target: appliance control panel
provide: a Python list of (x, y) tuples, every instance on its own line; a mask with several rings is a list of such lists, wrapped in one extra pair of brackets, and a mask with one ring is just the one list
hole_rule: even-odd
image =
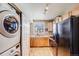
[(0, 56), (20, 56), (20, 44), (17, 44), (17, 45), (13, 47), (7, 51), (1, 54)]

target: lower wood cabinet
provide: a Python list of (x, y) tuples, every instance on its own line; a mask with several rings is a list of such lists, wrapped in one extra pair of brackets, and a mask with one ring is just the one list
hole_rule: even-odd
[(33, 47), (44, 47), (49, 46), (49, 38), (47, 37), (30, 37), (30, 46)]

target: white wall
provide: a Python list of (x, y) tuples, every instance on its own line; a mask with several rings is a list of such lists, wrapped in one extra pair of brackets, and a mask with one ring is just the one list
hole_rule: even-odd
[(23, 16), (23, 20), (22, 24), (23, 22), (22, 29), (22, 44), (23, 42), (22, 46), (22, 50), (23, 52), (22, 51), (23, 56), (25, 56), (29, 55), (30, 47), (30, 23), (26, 21), (24, 21), (28, 19)]
[(30, 47), (30, 17), (28, 16), (31, 16), (26, 13), (27, 11), (26, 12), (24, 11), (23, 10), (23, 9), (20, 4), (14, 4), (19, 8), (20, 8), (23, 14), (22, 19), (22, 55), (24, 56), (28, 56), (29, 55)]

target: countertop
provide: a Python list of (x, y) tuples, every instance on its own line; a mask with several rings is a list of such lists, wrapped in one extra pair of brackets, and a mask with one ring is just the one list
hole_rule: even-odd
[(32, 35), (29, 37), (49, 37), (49, 38), (54, 35)]

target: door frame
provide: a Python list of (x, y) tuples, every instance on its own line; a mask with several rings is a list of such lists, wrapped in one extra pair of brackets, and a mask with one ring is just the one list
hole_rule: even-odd
[(22, 57), (22, 19), (23, 21), (22, 16), (22, 11), (13, 3), (8, 3), (8, 5), (9, 5), (13, 8), (14, 8), (16, 12), (20, 17), (20, 54)]

